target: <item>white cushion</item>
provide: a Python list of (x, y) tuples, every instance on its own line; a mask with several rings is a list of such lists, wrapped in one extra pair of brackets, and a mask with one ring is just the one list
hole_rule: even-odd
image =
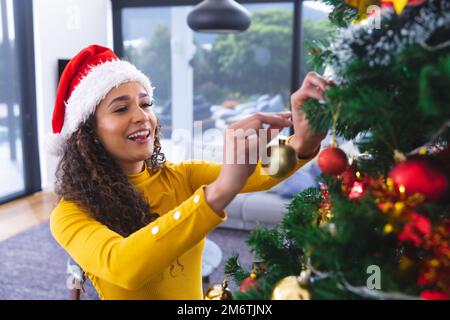
[(288, 206), (292, 199), (283, 198), (275, 194), (264, 192), (258, 192), (249, 195), (246, 199), (242, 207), (242, 214), (244, 221), (251, 222), (259, 222), (263, 224), (267, 224), (271, 225), (276, 224), (280, 222), (287, 211), (286, 207)]

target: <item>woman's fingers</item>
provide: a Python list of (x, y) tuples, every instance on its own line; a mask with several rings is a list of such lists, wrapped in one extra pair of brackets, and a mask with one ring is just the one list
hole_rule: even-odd
[(327, 81), (321, 76), (318, 74), (314, 72), (310, 72), (305, 79), (307, 85), (311, 85), (310, 84), (319, 88), (323, 91), (325, 91), (329, 85)]
[(316, 86), (309, 84), (305, 89), (303, 93), (303, 96), (304, 100), (312, 98), (315, 99), (320, 100), (324, 100), (323, 91), (323, 90)]
[(289, 110), (288, 112), (270, 113), (257, 113), (243, 120), (234, 123), (228, 128), (236, 131), (241, 135), (242, 132), (247, 132), (247, 135), (252, 134), (249, 130), (254, 130), (256, 135), (260, 129), (265, 129), (270, 126), (274, 128), (281, 129), (292, 125), (291, 117), (291, 113)]
[(310, 99), (324, 100), (323, 92), (329, 87), (329, 83), (321, 76), (314, 72), (310, 72), (305, 78), (302, 88), (299, 93), (301, 92), (299, 99), (303, 101), (305, 100)]
[(257, 113), (245, 119), (234, 123), (226, 129), (225, 138), (226, 145), (225, 150), (227, 153), (225, 163), (245, 164), (252, 165), (256, 164), (259, 158), (260, 149), (265, 147), (274, 137), (278, 135), (281, 129), (292, 125), (291, 116), (291, 111), (274, 113)]
[(292, 112), (290, 111), (281, 111), (283, 112), (278, 112), (273, 114), (273, 115), (287, 119), (289, 119), (290, 120), (292, 116)]
[(290, 120), (291, 114), (290, 110), (289, 112), (282, 112), (274, 114), (260, 114), (261, 121), (266, 124), (274, 126), (286, 127), (292, 125), (292, 121)]
[(287, 127), (292, 125), (292, 121), (290, 119), (290, 112), (284, 112), (280, 113), (271, 114), (267, 113), (259, 113), (254, 115), (254, 119), (256, 119), (259, 124), (260, 129), (263, 125), (276, 127), (281, 128)]

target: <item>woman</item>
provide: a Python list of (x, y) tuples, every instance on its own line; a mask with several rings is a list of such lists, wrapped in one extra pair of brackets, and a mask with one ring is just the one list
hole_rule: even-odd
[[(129, 63), (118, 59), (112, 51), (104, 47), (92, 45), (83, 50), (72, 59), (64, 70), (58, 89), (52, 123), (54, 136), (48, 145), (61, 157), (57, 170), (56, 192), (61, 200), (52, 213), (50, 223), (53, 237), (85, 271), (102, 299), (202, 299), (202, 282), (201, 259), (205, 236), (227, 218), (224, 209), (237, 193), (267, 190), (283, 180), (260, 173), (261, 164), (237, 164), (229, 162), (222, 165), (200, 161), (188, 161), (177, 165), (166, 161), (160, 150), (158, 123), (152, 109), (153, 89), (148, 78)], [(288, 143), (296, 150), (298, 158), (296, 170), (317, 154), (324, 135), (312, 133), (300, 106), (308, 98), (321, 99), (327, 84), (320, 76), (311, 73), (306, 78), (301, 88), (291, 96), (292, 114), (255, 115), (233, 124), (227, 132), (239, 129), (261, 129), (265, 124), (276, 130), (293, 124), (295, 133)], [(224, 155), (235, 150), (238, 143), (244, 143), (247, 158), (251, 149), (245, 137), (225, 135)]]

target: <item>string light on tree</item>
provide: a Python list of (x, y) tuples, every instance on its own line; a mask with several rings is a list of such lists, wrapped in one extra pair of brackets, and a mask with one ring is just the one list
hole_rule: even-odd
[(360, 198), (365, 194), (366, 188), (362, 181), (354, 181), (351, 189), (348, 195), (349, 199), (353, 199), (352, 200)]

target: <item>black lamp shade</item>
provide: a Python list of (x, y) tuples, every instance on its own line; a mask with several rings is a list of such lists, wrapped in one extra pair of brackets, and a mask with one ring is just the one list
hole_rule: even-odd
[(205, 0), (195, 6), (193, 10), (189, 14), (187, 20), (189, 27), (195, 31), (220, 33), (229, 32), (238, 32), (245, 31), (250, 25), (251, 21), (249, 12), (241, 5), (233, 0)]

